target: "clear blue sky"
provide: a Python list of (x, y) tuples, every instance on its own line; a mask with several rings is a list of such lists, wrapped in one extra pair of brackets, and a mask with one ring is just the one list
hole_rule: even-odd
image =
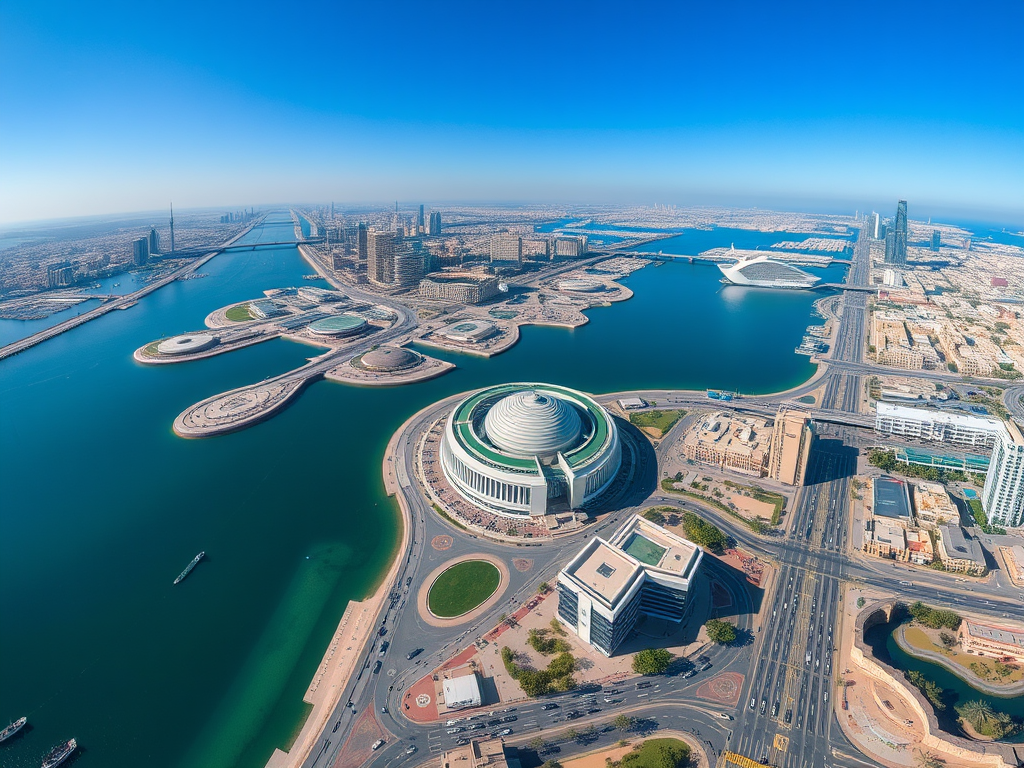
[(883, 2), (833, 3), (707, 2), (623, 3), (483, 2), (124, 3), (5, 0), (0, 9), (0, 222), (166, 207), (238, 206), (279, 201), (513, 201), (753, 204), (840, 210), (894, 208), (897, 197), (911, 200), (913, 217), (931, 213), (1024, 224), (1024, 2)]

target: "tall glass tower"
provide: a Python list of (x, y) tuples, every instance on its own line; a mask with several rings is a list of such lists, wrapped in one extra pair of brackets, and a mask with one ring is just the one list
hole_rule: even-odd
[(908, 232), (907, 203), (904, 199), (898, 202), (896, 217), (892, 227), (893, 235), (891, 248), (887, 247), (885, 263), (903, 267), (907, 266), (907, 244)]

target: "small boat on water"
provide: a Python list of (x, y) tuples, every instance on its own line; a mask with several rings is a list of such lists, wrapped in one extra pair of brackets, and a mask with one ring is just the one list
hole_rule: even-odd
[(74, 752), (77, 748), (77, 741), (73, 738), (66, 742), (59, 744), (51, 749), (44, 757), (40, 768), (56, 768), (67, 760)]
[(205, 555), (205, 551), (201, 551), (178, 576), (172, 583), (176, 585), (185, 579), (199, 562)]
[(1, 743), (9, 739), (19, 732), (27, 723), (27, 717), (21, 717), (9, 725), (0, 732), (0, 743)]

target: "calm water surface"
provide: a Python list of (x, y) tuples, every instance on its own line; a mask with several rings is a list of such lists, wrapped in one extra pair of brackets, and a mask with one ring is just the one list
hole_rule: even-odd
[[(182, 409), (207, 396), (295, 368), (316, 350), (280, 339), (195, 363), (152, 367), (135, 364), (131, 352), (152, 339), (197, 329), (212, 309), (261, 294), (264, 289), (300, 284), (310, 269), (294, 248), (221, 255), (202, 268), (210, 278), (170, 284), (125, 312), (115, 312), (0, 363), (0, 584), (5, 596), (0, 625), (0, 719), (27, 715), (34, 729), (0, 753), (5, 767), (35, 766), (51, 744), (75, 735), (84, 749), (76, 766), (262, 766), (275, 746), (286, 744), (306, 713), (301, 698), (348, 600), (361, 598), (377, 583), (400, 539), (397, 509), (384, 494), (379, 467), (390, 434), (413, 412), (448, 394), (503, 381), (538, 379), (598, 392), (644, 387), (711, 387), (763, 393), (799, 384), (814, 372), (806, 357), (794, 355), (817, 294), (722, 288), (714, 266), (673, 263), (641, 270), (628, 280), (635, 299), (589, 312), (590, 324), (575, 330), (527, 327), (518, 346), (492, 360), (445, 354), (461, 367), (442, 378), (409, 387), (373, 390), (322, 382), (309, 387), (291, 408), (257, 427), (215, 439), (187, 441), (172, 435), (171, 422)], [(285, 211), (246, 237), (249, 242), (293, 239), (293, 223)], [(173, 588), (171, 581), (200, 549), (208, 554), (187, 581)]]

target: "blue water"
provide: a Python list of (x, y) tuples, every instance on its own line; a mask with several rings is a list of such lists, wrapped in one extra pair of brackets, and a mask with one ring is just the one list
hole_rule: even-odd
[[(4, 768), (37, 767), (42, 750), (73, 735), (85, 748), (75, 768), (262, 766), (274, 748), (286, 742), (303, 717), (302, 695), (349, 599), (362, 598), (386, 569), (400, 533), (396, 509), (383, 492), (380, 469), (386, 441), (410, 414), (452, 393), (509, 380), (547, 380), (593, 392), (667, 386), (768, 392), (799, 384), (815, 371), (806, 357), (794, 354), (818, 293), (722, 287), (715, 266), (682, 262), (647, 268), (626, 279), (636, 298), (588, 313), (591, 322), (578, 329), (525, 327), (519, 345), (490, 360), (446, 353), (460, 367), (437, 379), (408, 387), (371, 389), (320, 382), (309, 387), (287, 410), (250, 429), (209, 440), (181, 440), (171, 432), (178, 412), (205, 397), (300, 366), (314, 349), (279, 339), (193, 363), (146, 367), (133, 361), (133, 350), (154, 339), (201, 328), (208, 312), (277, 287), (301, 284), (311, 269), (292, 247), (220, 255), (203, 266), (207, 279), (171, 283), (124, 312), (113, 312), (0, 363), (0, 530), (0, 581), (6, 593), (0, 635), (0, 719), (28, 715), (35, 730), (3, 752)], [(284, 211), (245, 237), (246, 242), (291, 240), (295, 226)], [(184, 583), (172, 588), (171, 581), (201, 548), (208, 556)]]

